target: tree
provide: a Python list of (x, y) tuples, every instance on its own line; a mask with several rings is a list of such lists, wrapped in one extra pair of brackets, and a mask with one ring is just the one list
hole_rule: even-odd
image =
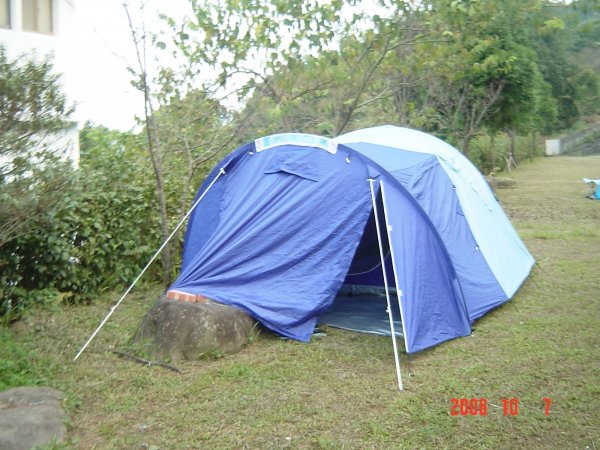
[(156, 126), (161, 139), (164, 168), (168, 199), (173, 199), (168, 204), (170, 216), (181, 217), (186, 213), (197, 186), (199, 186), (206, 175), (213, 160), (231, 150), (232, 146), (237, 144), (235, 129), (237, 124), (232, 124), (230, 113), (214, 99), (207, 96), (205, 92), (198, 90), (189, 90), (185, 96), (177, 92), (169, 93), (163, 78), (163, 89), (157, 94), (160, 106), (155, 115)]
[[(259, 80), (253, 95), (246, 104), (246, 110), (254, 110), (263, 120), (257, 120), (256, 134), (260, 135), (274, 132), (297, 131), (335, 136), (359, 125), (369, 125), (381, 119), (377, 106), (382, 104), (406, 84), (397, 55), (401, 53), (401, 49), (410, 47), (428, 37), (425, 28), (416, 26), (413, 22), (414, 11), (402, 1), (386, 9), (387, 14), (385, 18), (377, 14), (357, 13), (345, 22), (331, 27), (335, 32), (335, 37), (330, 44), (314, 53), (301, 54), (288, 58), (285, 66), (277, 67), (272, 74)], [(359, 1), (355, 7), (360, 10)]]
[(538, 0), (497, 2), (489, 0), (473, 1), (462, 0), (453, 2), (431, 1), (429, 17), (441, 44), (421, 46), (418, 50), (430, 58), (431, 81), (427, 88), (427, 97), (437, 113), (432, 118), (437, 129), (468, 155), (471, 140), (485, 129), (494, 120), (498, 121), (499, 116), (519, 120), (515, 114), (531, 107), (533, 74), (537, 69), (534, 54), (526, 48), (530, 43), (529, 33), (534, 17), (540, 10), (541, 4)]
[[(140, 8), (141, 25), (138, 29), (133, 22), (128, 3), (124, 1), (123, 6), (126, 14), (136, 54), (136, 68), (128, 67), (134, 78), (132, 84), (143, 94), (144, 104), (144, 122), (147, 141), (147, 150), (152, 165), (156, 186), (156, 193), (160, 218), (161, 237), (163, 242), (167, 241), (169, 234), (169, 219), (165, 189), (163, 158), (161, 151), (161, 142), (155, 116), (154, 98), (152, 94), (151, 81), (148, 71), (148, 63), (147, 54), (150, 37), (145, 27), (144, 14), (144, 6), (142, 2)], [(162, 253), (163, 271), (163, 283), (166, 288), (170, 284), (173, 270), (172, 259), (172, 248), (170, 243), (166, 243), (165, 247)]]
[(60, 200), (60, 194), (69, 181), (70, 161), (65, 161), (61, 149), (53, 145), (57, 137), (65, 128), (70, 127), (68, 120), (72, 110), (62, 92), (59, 75), (53, 72), (52, 62), (48, 58), (38, 61), (33, 56), (23, 55), (14, 60), (9, 58), (4, 47), (0, 45), (0, 248), (13, 239), (29, 231), (38, 218)]
[(566, 51), (557, 32), (553, 34), (542, 36), (540, 42), (537, 47), (537, 51), (540, 61), (540, 68), (545, 80), (552, 86), (552, 96), (558, 100), (558, 118), (557, 128), (566, 128), (572, 125), (580, 115), (575, 102), (576, 90), (573, 81), (576, 70), (568, 61), (566, 55)]

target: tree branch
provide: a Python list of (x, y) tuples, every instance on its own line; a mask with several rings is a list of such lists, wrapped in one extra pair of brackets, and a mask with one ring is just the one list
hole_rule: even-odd
[(165, 363), (161, 361), (153, 361), (138, 357), (129, 353), (117, 350), (112, 350), (112, 354), (113, 353), (119, 356), (127, 358), (139, 363), (149, 366), (154, 366), (152, 365), (163, 367), (178, 373), (182, 373), (181, 369), (173, 365)]

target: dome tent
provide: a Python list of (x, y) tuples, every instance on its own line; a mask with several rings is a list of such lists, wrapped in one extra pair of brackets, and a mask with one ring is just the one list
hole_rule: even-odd
[[(203, 198), (191, 215), (184, 240), (182, 271), (171, 288), (204, 296), (242, 309), (277, 334), (308, 342), (318, 317), (331, 307), (342, 284), (383, 286), (384, 270), (388, 281), (398, 294), (406, 351), (411, 353), (469, 333), (472, 321), (511, 298), (528, 274), (534, 262), (479, 173), (456, 149), (425, 133), (390, 126), (360, 130), (331, 140), (307, 134), (287, 134), (268, 136), (242, 146), (225, 158), (207, 178), (196, 198)], [(379, 250), (383, 260), (380, 265), (370, 263)], [(352, 267), (368, 268), (356, 274)]]

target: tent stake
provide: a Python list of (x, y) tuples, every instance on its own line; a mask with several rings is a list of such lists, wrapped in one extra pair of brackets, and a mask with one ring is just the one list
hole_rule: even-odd
[(181, 219), (172, 232), (167, 238), (128, 288), (115, 305), (113, 305), (100, 324), (82, 347), (72, 361), (76, 361), (91, 342), (110, 317), (139, 280), (175, 234), (200, 202), (215, 183), (225, 172), (224, 167), (220, 169), (218, 174), (198, 199), (194, 203), (182, 219)]
[(392, 239), (391, 235), (392, 231), (389, 221), (387, 211), (385, 192), (384, 187), (383, 180), (380, 180), (380, 187), (382, 195), (382, 201), (385, 221), (388, 238), (390, 249), (390, 254), (392, 262), (392, 266), (396, 290), (399, 309), (401, 317), (401, 323), (402, 327), (405, 346), (406, 351), (408, 351), (408, 336), (407, 336), (404, 318), (404, 312), (402, 306), (402, 300), (403, 293), (399, 286), (395, 260)]
[[(374, 179), (369, 179), (370, 189), (377, 233), (380, 257), (382, 264), (382, 270), (385, 290), (387, 303), (387, 309), (389, 320), (392, 339), (397, 378), (399, 390), (403, 391), (403, 385), (402, 381), (400, 363), (397, 345), (390, 300), (389, 289), (385, 267), (385, 258), (383, 250), (381, 234), (375, 195), (374, 188)], [(385, 204), (384, 206), (384, 212), (385, 210)]]

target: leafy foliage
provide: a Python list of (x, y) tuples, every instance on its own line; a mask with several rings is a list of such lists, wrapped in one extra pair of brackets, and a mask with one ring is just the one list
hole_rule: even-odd
[(61, 153), (63, 149), (49, 145), (49, 141), (58, 136), (71, 126), (67, 121), (72, 109), (68, 106), (60, 86), (60, 77), (54, 73), (50, 59), (36, 61), (33, 56), (22, 55), (17, 59), (9, 58), (4, 47), (0, 46), (0, 248), (7, 242), (30, 229), (35, 218), (41, 215), (60, 198), (60, 193), (69, 182), (69, 167)]
[(12, 240), (1, 249), (0, 264), (3, 268), (0, 292), (2, 312), (13, 318), (18, 316), (31, 304), (57, 300), (88, 301), (100, 292), (118, 287), (132, 280), (159, 244), (158, 227), (153, 207), (156, 202), (152, 181), (147, 175), (149, 168), (146, 160), (142, 157), (138, 139), (132, 135), (88, 126), (82, 131), (81, 150), (81, 168), (75, 181), (61, 202), (45, 213), (31, 232)]
[(237, 144), (235, 131), (227, 124), (229, 117), (225, 107), (202, 91), (192, 90), (183, 97), (178, 93), (161, 98), (161, 108), (155, 113), (155, 122), (162, 144), (165, 179), (170, 218), (177, 218), (184, 215), (197, 188), (205, 177), (214, 161), (229, 152), (233, 146)]
[(68, 125), (66, 121), (72, 110), (68, 106), (60, 84), (60, 77), (54, 73), (50, 59), (36, 61), (33, 56), (24, 55), (14, 60), (9, 58), (4, 47), (0, 45), (0, 110), (0, 155), (4, 160), (0, 173), (0, 178), (18, 177), (27, 173), (30, 167), (27, 160), (34, 157), (43, 159), (46, 148), (37, 148), (48, 134), (61, 131)]

